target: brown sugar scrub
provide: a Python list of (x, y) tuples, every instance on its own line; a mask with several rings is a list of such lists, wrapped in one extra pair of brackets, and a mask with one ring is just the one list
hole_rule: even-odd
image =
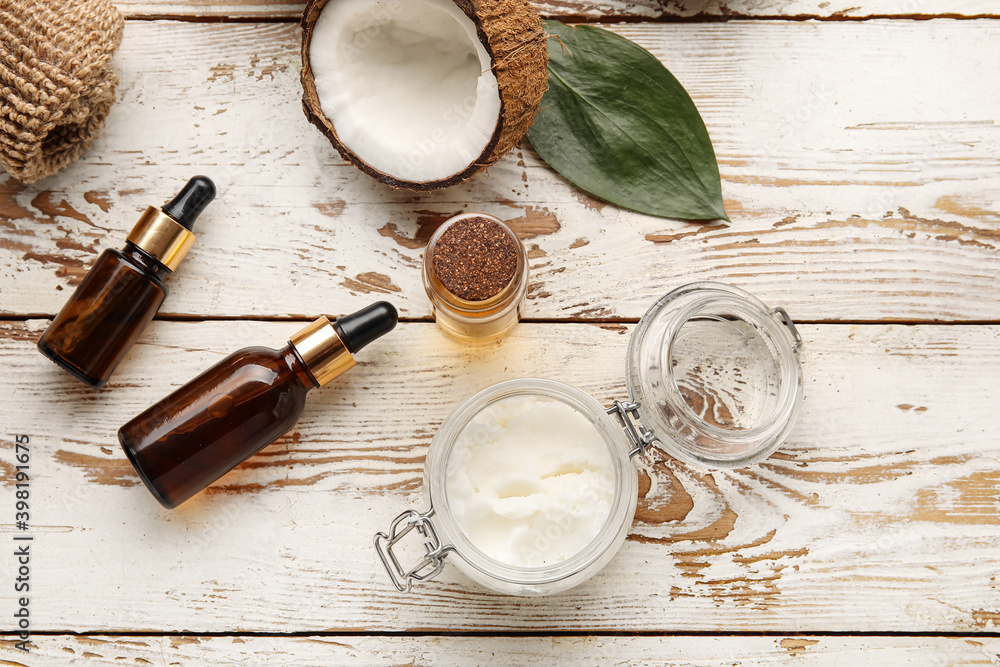
[(444, 223), (431, 238), (424, 252), (423, 265), (424, 285), (433, 307), (436, 323), (448, 334), (462, 341), (492, 341), (509, 332), (519, 320), (527, 287), (528, 269), (524, 248), (511, 229), (495, 217), (478, 213), (470, 213), (453, 217)]
[(517, 268), (517, 241), (503, 226), (492, 219), (482, 216), (473, 216), (458, 221), (447, 229), (435, 245), (432, 261), (433, 270), (444, 286), (457, 297), (470, 301), (484, 301), (494, 296), (510, 283)]

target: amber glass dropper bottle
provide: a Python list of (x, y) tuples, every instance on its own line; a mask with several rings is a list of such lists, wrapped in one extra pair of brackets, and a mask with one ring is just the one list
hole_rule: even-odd
[(169, 290), (164, 279), (174, 272), (196, 239), (191, 230), (195, 221), (217, 193), (213, 182), (205, 176), (194, 176), (172, 200), (160, 208), (148, 207), (130, 233), (122, 250), (106, 249), (38, 341), (39, 351), (79, 379), (96, 388), (102, 387), (160, 308)]
[(353, 354), (396, 327), (398, 311), (388, 302), (379, 302), (331, 322), (323, 316), (294, 335), (282, 350), (251, 346), (233, 353), (121, 427), (118, 434), (123, 449), (143, 482), (162, 505), (173, 509), (292, 428), (304, 409), (307, 392), (325, 385), (355, 365)]

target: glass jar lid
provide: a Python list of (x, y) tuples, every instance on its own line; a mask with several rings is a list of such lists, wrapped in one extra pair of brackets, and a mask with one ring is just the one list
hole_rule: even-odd
[(658, 300), (643, 316), (630, 340), (627, 361), (627, 385), (641, 421), (653, 431), (667, 453), (685, 462), (713, 468), (737, 468), (766, 459), (785, 439), (793, 426), (802, 394), (801, 371), (796, 351), (802, 342), (788, 314), (781, 308), (772, 309), (744, 290), (721, 283), (699, 282), (679, 287)]

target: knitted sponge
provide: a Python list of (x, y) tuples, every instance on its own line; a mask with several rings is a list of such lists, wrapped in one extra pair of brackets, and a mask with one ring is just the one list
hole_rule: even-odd
[(118, 10), (107, 0), (1, 0), (0, 5), (0, 160), (7, 171), (17, 179), (29, 183), (58, 171), (79, 157), (101, 133), (114, 98), (118, 77), (111, 69), (110, 60), (120, 41), (124, 22)]

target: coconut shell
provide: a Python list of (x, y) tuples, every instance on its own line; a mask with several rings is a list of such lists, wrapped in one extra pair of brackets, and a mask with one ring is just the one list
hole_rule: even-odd
[(548, 81), (546, 35), (536, 11), (527, 0), (452, 0), (474, 22), (480, 40), (492, 61), (492, 70), (497, 80), (501, 106), (496, 130), (480, 156), (465, 169), (445, 179), (422, 182), (400, 180), (382, 172), (369, 165), (341, 142), (332, 123), (323, 112), (316, 88), (309, 57), (310, 44), (317, 19), (326, 4), (338, 0), (309, 0), (302, 15), (303, 36), (301, 54), (303, 65), (300, 76), (303, 88), (303, 108), (308, 120), (323, 132), (343, 158), (370, 176), (393, 187), (418, 191), (441, 189), (467, 180), (496, 162), (518, 145), (535, 120)]

